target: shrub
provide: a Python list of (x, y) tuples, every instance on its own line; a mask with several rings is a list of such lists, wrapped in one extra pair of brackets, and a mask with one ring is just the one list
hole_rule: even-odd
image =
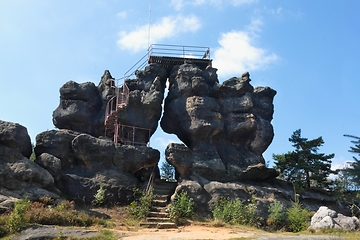
[(94, 196), (94, 204), (97, 205), (103, 205), (105, 200), (105, 192), (106, 190), (102, 184), (100, 184), (100, 188), (98, 189), (96, 194)]
[(50, 205), (54, 204), (54, 199), (50, 198), (52, 197), (46, 196), (42, 196), (39, 198), (39, 202), (43, 203), (45, 205)]
[(256, 215), (256, 211), (257, 209), (255, 199), (253, 198), (250, 203), (246, 205), (239, 200), (241, 199), (231, 200), (228, 198), (222, 198), (215, 204), (215, 208), (212, 212), (215, 219), (221, 220), (227, 223), (239, 224), (250, 225), (254, 225), (257, 223), (258, 219)]
[(20, 231), (30, 224), (56, 225), (65, 226), (89, 226), (95, 224), (107, 225), (106, 221), (102, 219), (90, 216), (84, 212), (76, 210), (74, 202), (66, 201), (61, 201), (57, 206), (51, 205), (45, 206), (45, 204), (41, 202), (32, 202), (26, 199), (24, 199), (14, 202), (14, 210), (10, 214), (6, 215), (5, 214), (0, 216), (0, 238), (12, 233), (16, 233)]
[(128, 213), (140, 219), (142, 218), (146, 218), (149, 212), (151, 207), (151, 203), (154, 197), (153, 190), (151, 188), (147, 195), (145, 190), (134, 189), (134, 195), (140, 194), (141, 195), (139, 199), (140, 200), (134, 201), (127, 207)]
[(193, 207), (194, 203), (193, 199), (188, 196), (186, 191), (181, 191), (176, 197), (176, 199), (172, 204), (170, 208), (169, 215), (171, 220), (178, 222), (182, 219), (186, 219), (192, 217), (194, 213)]
[(307, 209), (303, 209), (300, 203), (297, 201), (298, 202), (293, 202), (293, 204), (291, 208), (287, 209), (286, 213), (287, 221), (287, 226), (290, 231), (297, 232), (305, 230), (309, 225), (310, 218), (309, 217), (309, 212)]
[(24, 199), (17, 201), (14, 204), (14, 209), (12, 213), (9, 216), (7, 220), (7, 226), (9, 230), (11, 233), (15, 233), (21, 231), (25, 226), (26, 228), (27, 223), (25, 219), (25, 215), (26, 211), (30, 206), (31, 203), (30, 200)]
[(271, 226), (276, 228), (283, 227), (285, 224), (286, 216), (283, 205), (280, 201), (276, 200), (274, 202), (269, 205), (268, 210), (269, 215), (267, 221), (266, 221), (268, 226)]

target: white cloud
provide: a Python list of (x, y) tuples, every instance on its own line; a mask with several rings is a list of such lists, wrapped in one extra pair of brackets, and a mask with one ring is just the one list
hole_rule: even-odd
[(117, 15), (116, 16), (121, 19), (125, 19), (127, 16), (127, 12), (125, 11), (124, 11), (117, 13)]
[(273, 53), (269, 53), (266, 49), (255, 47), (253, 44), (253, 40), (251, 37), (251, 33), (243, 31), (232, 31), (225, 33), (221, 34), (219, 41), (220, 47), (215, 49), (214, 53), (213, 66), (219, 69), (218, 74), (220, 78), (239, 76), (244, 72), (254, 70), (265, 67), (272, 62), (276, 61), (279, 57)]
[(278, 9), (273, 9), (272, 8), (271, 13), (275, 15), (281, 14), (283, 9), (280, 7), (276, 8)]
[(263, 24), (262, 20), (258, 18), (257, 19), (253, 18), (251, 21), (251, 22), (247, 27), (246, 25), (247, 32), (249, 32), (253, 34), (255, 34), (257, 32), (261, 32), (261, 28)]
[[(150, 30), (150, 43), (159, 43), (165, 39), (173, 37), (180, 33), (195, 32), (201, 27), (201, 23), (199, 19), (195, 16), (185, 16), (179, 15), (175, 17), (170, 16), (164, 17), (158, 22), (151, 25)], [(136, 52), (146, 49), (148, 46), (148, 37), (149, 29), (148, 25), (143, 25), (134, 30), (135, 31), (127, 32), (123, 31), (119, 33), (120, 37), (117, 43), (121, 49), (127, 49)]]

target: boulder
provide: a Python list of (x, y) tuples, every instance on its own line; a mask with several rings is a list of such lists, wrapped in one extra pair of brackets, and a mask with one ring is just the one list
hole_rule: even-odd
[(21, 153), (19, 149), (7, 147), (8, 146), (0, 146), (0, 186), (4, 187), (10, 190), (18, 190), (25, 189), (30, 186), (34, 184), (42, 188), (52, 188), (54, 185), (54, 180), (50, 173), (32, 161), (24, 157)]
[(103, 122), (104, 118), (103, 103), (100, 92), (94, 83), (88, 82), (79, 84), (73, 81), (69, 81), (60, 88), (60, 103), (53, 113), (53, 122), (56, 127), (60, 129), (67, 129), (87, 133), (98, 137), (104, 133), (104, 129)]
[(135, 146), (118, 144), (105, 137), (99, 138), (94, 137), (88, 134), (67, 130), (62, 129), (43, 132), (37, 135), (37, 144), (35, 150), (37, 157), (36, 162), (50, 172), (54, 178), (56, 187), (64, 194), (80, 201), (90, 202), (94, 200), (94, 196), (99, 188), (103, 186), (106, 191), (105, 201), (108, 203), (127, 203), (133, 198), (132, 191), (133, 187), (139, 187), (139, 179), (135, 177), (136, 173), (142, 169), (153, 167), (158, 163), (160, 156), (160, 151), (144, 146)]
[(6, 146), (0, 144), (0, 212), (4, 212), (13, 207), (15, 201), (26, 197), (32, 200), (37, 200), (43, 196), (48, 196), (58, 200), (59, 197), (59, 191), (55, 188), (54, 179), (49, 172), (34, 162), (24, 157), (19, 148), (14, 148)]
[(80, 134), (80, 133), (73, 131), (65, 129), (61, 129), (59, 130), (51, 130), (40, 133), (36, 136), (36, 145), (34, 150), (37, 157), (41, 155), (41, 154), (46, 153), (51, 155), (61, 160), (61, 168), (70, 168), (77, 164), (72, 148), (71, 143), (74, 138)]
[(311, 219), (311, 224), (309, 228), (314, 229), (338, 228), (341, 229), (353, 231), (359, 229), (360, 227), (360, 222), (358, 218), (354, 217), (349, 217), (345, 216), (342, 214), (330, 209), (329, 208), (325, 206), (321, 206)]
[(51, 174), (55, 181), (57, 181), (60, 179), (61, 173), (61, 160), (58, 158), (50, 154), (46, 153), (42, 153), (41, 155), (36, 158), (35, 163), (36, 163), (41, 167), (45, 169)]
[(8, 122), (0, 120), (0, 144), (13, 148), (16, 148), (20, 150), (21, 154), (27, 158), (29, 158), (32, 152), (32, 148), (31, 141), (26, 128), (23, 126), (17, 123)]

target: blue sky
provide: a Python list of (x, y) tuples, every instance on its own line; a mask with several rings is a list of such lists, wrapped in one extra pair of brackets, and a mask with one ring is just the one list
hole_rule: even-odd
[[(285, 0), (171, 0), (146, 1), (142, 0), (1, 0), (0, 5), (0, 119), (25, 125), (34, 143), (37, 133), (55, 128), (52, 123), (52, 113), (59, 103), (59, 89), (66, 81), (73, 80), (79, 83), (89, 81), (98, 84), (105, 69), (109, 69), (113, 77), (119, 78), (146, 53), (148, 42), (153, 43), (204, 46), (210, 47), (213, 67), (217, 68), (220, 82), (249, 71), (253, 86), (269, 86), (277, 91), (274, 101), (275, 109), (273, 121), (275, 136), (273, 142), (264, 154), (266, 161), (272, 161), (272, 155), (294, 150), (288, 140), (294, 130), (301, 128), (303, 137), (311, 139), (322, 136), (325, 142), (320, 151), (327, 154), (335, 153), (334, 166), (340, 166), (353, 157), (348, 151), (352, 143), (343, 134), (360, 135), (359, 123), (360, 83), (358, 75), (360, 56), (360, 17), (358, 13), (360, 2), (356, 0), (327, 0), (307, 1)], [(151, 140), (151, 146), (163, 153), (168, 143), (177, 140), (176, 136), (162, 133), (159, 129)]]

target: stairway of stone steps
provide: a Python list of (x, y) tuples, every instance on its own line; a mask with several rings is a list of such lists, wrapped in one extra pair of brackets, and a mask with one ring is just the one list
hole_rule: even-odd
[(140, 222), (140, 226), (151, 228), (165, 229), (170, 228), (175, 228), (177, 227), (175, 223), (171, 221), (171, 220), (168, 216), (168, 211), (170, 204), (169, 205), (171, 195), (174, 193), (177, 183), (175, 182), (170, 182), (159, 179), (155, 179), (153, 186), (153, 192), (155, 196), (152, 202), (152, 206), (148, 215), (145, 222)]

